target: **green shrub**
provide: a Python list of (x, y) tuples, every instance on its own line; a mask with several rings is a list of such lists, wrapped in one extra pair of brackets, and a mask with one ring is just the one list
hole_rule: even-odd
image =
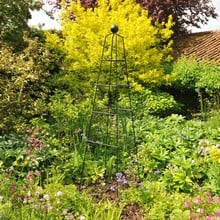
[(174, 113), (180, 112), (181, 108), (181, 104), (177, 103), (173, 96), (168, 93), (159, 91), (160, 90), (156, 91), (146, 89), (141, 92), (134, 94), (132, 101), (133, 106), (135, 106), (135, 115), (141, 115), (146, 116), (150, 114), (151, 115), (162, 117), (168, 116)]
[[(191, 91), (196, 91), (200, 102), (200, 106), (201, 112), (208, 112), (212, 108), (219, 109), (220, 79), (220, 68), (218, 65), (202, 61), (199, 62), (192, 58), (183, 57), (173, 64), (173, 71), (176, 76), (176, 80), (173, 84), (173, 87), (180, 91)], [(193, 93), (191, 92), (191, 96)]]
[(38, 106), (39, 100), (46, 93), (48, 93), (48, 88), (46, 84), (46, 80), (50, 74), (49, 72), (50, 58), (49, 51), (45, 49), (43, 45), (38, 42), (37, 39), (28, 39), (26, 36), (25, 40), (28, 45), (22, 51), (14, 53), (11, 48), (5, 46), (1, 47), (0, 56), (0, 118), (4, 119), (0, 121), (0, 133), (8, 133), (13, 132), (20, 131), (24, 132), (26, 129), (26, 125), (31, 118), (37, 115), (42, 114), (43, 109), (41, 107), (43, 106)]

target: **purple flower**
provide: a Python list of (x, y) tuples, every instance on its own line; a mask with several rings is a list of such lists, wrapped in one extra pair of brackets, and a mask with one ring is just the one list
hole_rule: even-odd
[(116, 173), (116, 178), (118, 179), (122, 178), (123, 174), (121, 173)]
[(111, 191), (116, 191), (117, 187), (114, 185), (113, 184), (110, 188)]
[(27, 199), (31, 197), (31, 192), (29, 190), (28, 192), (24, 197)]
[(36, 196), (39, 196), (40, 194), (40, 188), (38, 188), (35, 193)]
[(121, 173), (116, 173), (116, 181), (119, 183), (127, 184), (128, 182), (124, 175)]
[(42, 149), (43, 149), (44, 145), (44, 144), (41, 140), (39, 143), (39, 148)]
[(127, 179), (123, 176), (122, 181), (123, 184), (127, 184), (128, 183)]

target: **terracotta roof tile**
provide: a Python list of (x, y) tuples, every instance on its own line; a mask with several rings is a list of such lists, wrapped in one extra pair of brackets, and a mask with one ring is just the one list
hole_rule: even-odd
[(184, 37), (180, 38), (179, 38), (175, 41), (174, 46), (173, 54), (176, 59), (184, 55), (188, 57), (192, 56), (193, 57), (199, 61), (204, 60), (210, 61), (215, 63), (220, 64), (220, 30), (216, 31), (213, 31), (196, 33), (190, 34)]

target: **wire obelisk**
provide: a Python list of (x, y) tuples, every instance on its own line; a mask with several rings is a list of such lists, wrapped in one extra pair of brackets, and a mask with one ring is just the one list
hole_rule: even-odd
[(131, 99), (129, 82), (127, 66), (125, 46), (124, 41), (124, 37), (118, 34), (118, 28), (116, 25), (112, 25), (111, 29), (111, 33), (105, 36), (101, 57), (98, 78), (95, 87), (95, 92), (92, 106), (92, 110), (86, 133), (86, 138), (87, 146), (84, 154), (82, 175), (83, 174), (86, 157), (88, 150), (94, 154), (94, 158), (102, 161), (106, 169), (106, 176), (110, 175), (109, 173), (119, 172), (119, 165), (123, 157), (130, 154), (131, 151), (136, 152), (134, 122), (134, 117), (131, 104)]

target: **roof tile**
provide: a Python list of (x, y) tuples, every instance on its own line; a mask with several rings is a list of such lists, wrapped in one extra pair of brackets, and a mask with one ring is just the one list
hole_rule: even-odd
[(212, 31), (196, 33), (190, 34), (184, 37), (180, 38), (178, 38), (174, 44), (174, 48), (173, 52), (174, 58), (178, 59), (179, 58), (184, 55), (188, 57), (193, 57), (197, 60), (200, 61), (204, 60), (213, 62), (219, 64), (220, 64), (220, 30), (216, 31)]

